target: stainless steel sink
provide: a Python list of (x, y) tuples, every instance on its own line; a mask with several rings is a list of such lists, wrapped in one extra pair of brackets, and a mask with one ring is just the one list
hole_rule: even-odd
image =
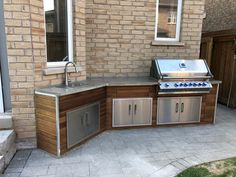
[(60, 88), (72, 88), (84, 86), (87, 86), (89, 84), (86, 82), (73, 82), (75, 83), (71, 83), (67, 86), (63, 84), (55, 86), (55, 87)]

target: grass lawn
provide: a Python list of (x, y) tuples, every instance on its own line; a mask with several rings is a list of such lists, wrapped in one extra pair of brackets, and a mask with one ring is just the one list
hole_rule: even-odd
[(177, 175), (176, 177), (236, 177), (236, 158), (233, 158), (229, 159), (206, 163), (204, 164), (189, 168)]

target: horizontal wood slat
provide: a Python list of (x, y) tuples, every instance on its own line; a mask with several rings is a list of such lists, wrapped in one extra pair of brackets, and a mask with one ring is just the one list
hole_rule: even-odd
[(37, 94), (35, 96), (35, 100), (36, 116), (37, 142), (38, 148), (40, 148), (46, 151), (56, 155), (57, 154), (56, 131), (56, 102), (55, 97), (46, 96)]
[(209, 94), (204, 95), (203, 100), (202, 111), (201, 123), (213, 123), (215, 114), (215, 109), (216, 99), (217, 89), (218, 85), (216, 84), (214, 84), (212, 89)]
[(131, 86), (133, 87), (118, 87), (116, 90), (116, 97), (123, 98), (141, 97), (149, 97), (150, 91), (151, 91), (153, 90), (149, 87), (143, 86), (135, 87)]
[(95, 102), (100, 102), (100, 131), (104, 131), (106, 126), (106, 113), (105, 115), (106, 109), (106, 101), (105, 103), (106, 97), (106, 89), (104, 88), (100, 88), (98, 89), (92, 90), (66, 96), (65, 96), (59, 98), (60, 116), (60, 132), (61, 148), (61, 152), (63, 153), (68, 151), (67, 146), (67, 127), (66, 116), (66, 112), (74, 110), (84, 106), (87, 105), (91, 104)]
[(105, 88), (98, 88), (100, 89), (90, 90), (92, 91), (87, 91), (79, 93), (66, 96), (63, 96), (59, 98), (59, 102), (60, 112), (61, 113), (65, 112), (64, 113), (69, 110), (72, 110), (76, 108), (90, 103), (95, 102), (102, 99), (106, 97), (106, 95)]

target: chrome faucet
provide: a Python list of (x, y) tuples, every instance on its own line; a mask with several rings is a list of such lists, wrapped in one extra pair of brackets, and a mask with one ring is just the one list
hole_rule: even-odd
[(69, 86), (69, 84), (71, 81), (68, 76), (68, 69), (67, 68), (69, 64), (72, 64), (74, 66), (75, 70), (75, 72), (79, 72), (77, 69), (76, 64), (74, 62), (70, 62), (70, 61), (66, 63), (64, 71), (65, 77), (65, 85), (68, 86)]

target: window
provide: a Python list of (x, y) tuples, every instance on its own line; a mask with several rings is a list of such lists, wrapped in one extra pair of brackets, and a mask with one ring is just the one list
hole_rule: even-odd
[(173, 24), (177, 24), (176, 23), (177, 12), (175, 11), (170, 11), (169, 14), (168, 19), (168, 23), (169, 25)]
[(73, 37), (72, 14), (72, 0), (44, 0), (45, 23), (46, 31), (46, 40), (47, 54), (47, 58), (48, 66), (61, 66), (65, 64), (65, 62), (69, 61), (73, 61)]
[(156, 12), (156, 16), (155, 35), (155, 40), (158, 41), (179, 41), (180, 31), (181, 18), (182, 4), (182, 0), (157, 0)]

